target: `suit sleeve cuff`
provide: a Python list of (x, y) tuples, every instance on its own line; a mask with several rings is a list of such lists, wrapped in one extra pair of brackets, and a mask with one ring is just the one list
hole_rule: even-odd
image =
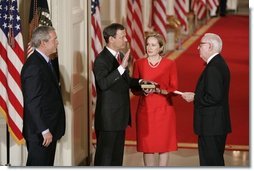
[(121, 76), (125, 71), (125, 70), (121, 65), (117, 68)]

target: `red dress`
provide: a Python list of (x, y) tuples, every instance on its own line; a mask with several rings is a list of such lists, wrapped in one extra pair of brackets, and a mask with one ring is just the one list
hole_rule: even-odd
[[(172, 102), (172, 94), (166, 95), (168, 96), (153, 93), (146, 96), (144, 95), (140, 96), (137, 112), (137, 151), (142, 152), (150, 153), (159, 152), (166, 152), (173, 151), (177, 150), (176, 129), (176, 118), (174, 108)], [(151, 67), (148, 62), (148, 58), (141, 58), (135, 62), (133, 70), (133, 77), (153, 81), (159, 83), (160, 88), (172, 92), (176, 90), (178, 85), (177, 76), (176, 65), (174, 61), (164, 58), (163, 57), (161, 61), (157, 67)]]

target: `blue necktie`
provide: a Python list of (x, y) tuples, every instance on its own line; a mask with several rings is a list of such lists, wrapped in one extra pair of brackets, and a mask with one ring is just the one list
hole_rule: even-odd
[(51, 60), (49, 60), (48, 63), (49, 66), (55, 79), (57, 80), (57, 76), (54, 68), (52, 64)]

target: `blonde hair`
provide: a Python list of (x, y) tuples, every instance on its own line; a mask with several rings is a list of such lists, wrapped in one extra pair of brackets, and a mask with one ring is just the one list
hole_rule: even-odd
[(161, 55), (164, 53), (164, 43), (165, 45), (164, 39), (161, 34), (160, 34), (156, 32), (149, 32), (146, 37), (145, 40), (145, 50), (147, 50), (146, 47), (148, 38), (153, 37), (157, 39), (160, 47), (161, 48), (163, 49), (158, 53)]

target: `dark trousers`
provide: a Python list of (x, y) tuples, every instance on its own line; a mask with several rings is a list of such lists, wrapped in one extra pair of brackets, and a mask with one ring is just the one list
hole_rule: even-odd
[(220, 16), (225, 16), (226, 15), (227, 5), (227, 0), (220, 0)]
[(125, 131), (96, 131), (96, 137), (97, 141), (96, 148), (94, 164), (96, 166), (122, 166), (123, 160), (124, 147), (125, 135)]
[(223, 158), (225, 147), (226, 139), (227, 135), (216, 135), (212, 136), (199, 136), (198, 139), (199, 158), (200, 162), (200, 166), (223, 166), (225, 165), (224, 160), (224, 156)]
[(42, 146), (42, 142), (38, 142), (38, 141), (35, 142), (31, 141), (27, 141), (26, 143), (28, 152), (28, 156), (26, 166), (53, 166), (54, 162), (56, 147), (57, 142), (56, 141), (52, 141), (52, 143), (47, 147)]

